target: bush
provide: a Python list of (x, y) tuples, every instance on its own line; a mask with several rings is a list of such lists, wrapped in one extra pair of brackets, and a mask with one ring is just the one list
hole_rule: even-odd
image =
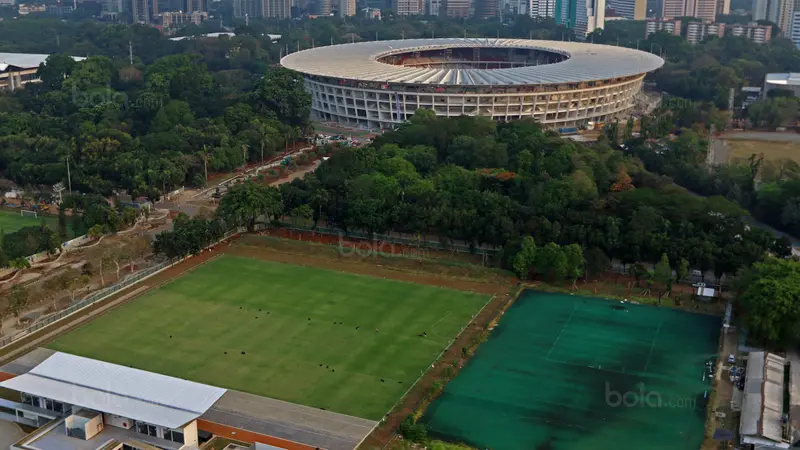
[(398, 430), (404, 439), (419, 443), (427, 441), (427, 430), (424, 424), (415, 422), (413, 415), (408, 415), (401, 423)]

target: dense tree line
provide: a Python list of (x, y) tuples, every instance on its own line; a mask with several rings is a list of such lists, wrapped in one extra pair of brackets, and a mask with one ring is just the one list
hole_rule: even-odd
[(207, 172), (229, 171), (249, 161), (260, 161), (283, 149), (287, 142), (298, 137), (307, 126), (310, 101), (295, 73), (276, 68), (259, 75), (247, 73), (250, 80), (242, 90), (230, 91), (231, 87), (208, 71), (200, 55), (177, 54), (163, 57), (148, 65), (129, 66), (126, 62), (96, 55), (78, 63), (63, 55), (52, 55), (40, 69), (43, 82), (11, 95), (0, 93), (0, 168), (5, 176), (21, 184), (51, 184), (71, 182), (72, 189), (111, 196), (113, 189), (125, 188), (134, 196), (144, 195), (155, 199), (162, 193), (184, 184), (204, 185)]
[[(792, 235), (800, 236), (800, 165), (791, 160), (765, 161), (762, 155), (754, 154), (746, 161), (733, 161), (728, 164), (706, 166), (708, 147), (708, 131), (705, 126), (720, 118), (710, 104), (701, 104), (684, 101), (674, 103), (678, 108), (661, 108), (652, 116), (642, 118), (641, 136), (629, 137), (624, 143), (626, 152), (640, 159), (647, 170), (670, 177), (677, 183), (699, 194), (707, 196), (722, 196), (750, 211), (755, 218)], [(625, 138), (615, 142), (619, 124), (612, 124), (609, 141), (613, 147)]]
[[(490, 246), (504, 250), (503, 263), (523, 274), (526, 267), (544, 276), (572, 278), (572, 271), (561, 264), (564, 249), (576, 243), (594, 269), (606, 265), (613, 257), (626, 264), (642, 263), (651, 266), (659, 262), (664, 254), (675, 269), (685, 260), (694, 268), (714, 271), (717, 275), (730, 274), (761, 259), (766, 250), (784, 254), (788, 251), (785, 241), (777, 243), (769, 232), (743, 224), (744, 210), (722, 197), (698, 198), (671, 184), (669, 180), (645, 170), (639, 161), (611, 148), (603, 141), (592, 149), (557, 136), (528, 120), (497, 125), (489, 119), (465, 117), (449, 119), (436, 118), (431, 112), (421, 110), (399, 130), (379, 136), (371, 147), (340, 150), (312, 174), (277, 188), (241, 185), (223, 199), (218, 216), (230, 224), (251, 225), (260, 214), (271, 220), (281, 215), (307, 218), (343, 229), (376, 233), (399, 232), (438, 237), (445, 241), (477, 247)], [(544, 256), (516, 261), (526, 237), (531, 237)], [(545, 255), (549, 265), (536, 267)]]

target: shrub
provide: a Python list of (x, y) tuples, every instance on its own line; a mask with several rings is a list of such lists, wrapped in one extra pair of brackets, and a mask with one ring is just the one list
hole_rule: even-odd
[(401, 423), (398, 430), (401, 435), (406, 439), (418, 443), (425, 442), (427, 439), (427, 430), (424, 424), (415, 422), (413, 415), (408, 415)]

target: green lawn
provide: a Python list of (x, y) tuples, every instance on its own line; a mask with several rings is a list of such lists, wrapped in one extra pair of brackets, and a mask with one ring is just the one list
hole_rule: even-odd
[(54, 341), (53, 349), (205, 383), (376, 420), (382, 417), (489, 298), (483, 295), (291, 265), (223, 256), (132, 302), (125, 305)]
[(57, 229), (58, 220), (57, 216), (40, 213), (37, 218), (32, 215), (22, 216), (19, 210), (14, 211), (8, 210), (0, 210), (0, 229), (8, 234), (19, 230), (26, 227), (39, 226), (43, 218), (49, 227), (56, 231)]

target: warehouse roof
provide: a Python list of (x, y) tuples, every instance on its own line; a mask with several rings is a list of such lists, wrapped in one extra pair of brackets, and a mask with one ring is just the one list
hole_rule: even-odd
[[(660, 68), (664, 62), (661, 58), (645, 52), (622, 47), (573, 42), (514, 39), (471, 39), (447, 38), (443, 39), (417, 39), (367, 42), (320, 47), (290, 54), (280, 61), (283, 66), (305, 74), (333, 77), (352, 80), (417, 84), (481, 86), (486, 85), (522, 85), (576, 82), (607, 79), (642, 74)], [(544, 65), (495, 69), (460, 69), (413, 67), (387, 64), (377, 60), (382, 57), (399, 53), (445, 49), (458, 47), (507, 48), (532, 49), (551, 52), (567, 56), (565, 61)]]
[(170, 428), (178, 428), (203, 415), (227, 390), (180, 379), (104, 362), (63, 353), (55, 353), (28, 373), (0, 383), (0, 387), (56, 400), (62, 402)]
[[(6, 71), (8, 67), (27, 68), (36, 68), (47, 59), (51, 55), (43, 54), (8, 53), (0, 53), (0, 72)], [(78, 62), (86, 58), (79, 57), (71, 57)]]
[(795, 86), (800, 85), (800, 73), (771, 73), (766, 75), (765, 81), (769, 84), (782, 85), (788, 85)]
[(740, 422), (740, 433), (745, 440), (749, 437), (756, 437), (780, 443), (782, 439), (782, 426), (785, 359), (776, 355), (759, 351), (750, 353), (748, 357), (744, 397)]

